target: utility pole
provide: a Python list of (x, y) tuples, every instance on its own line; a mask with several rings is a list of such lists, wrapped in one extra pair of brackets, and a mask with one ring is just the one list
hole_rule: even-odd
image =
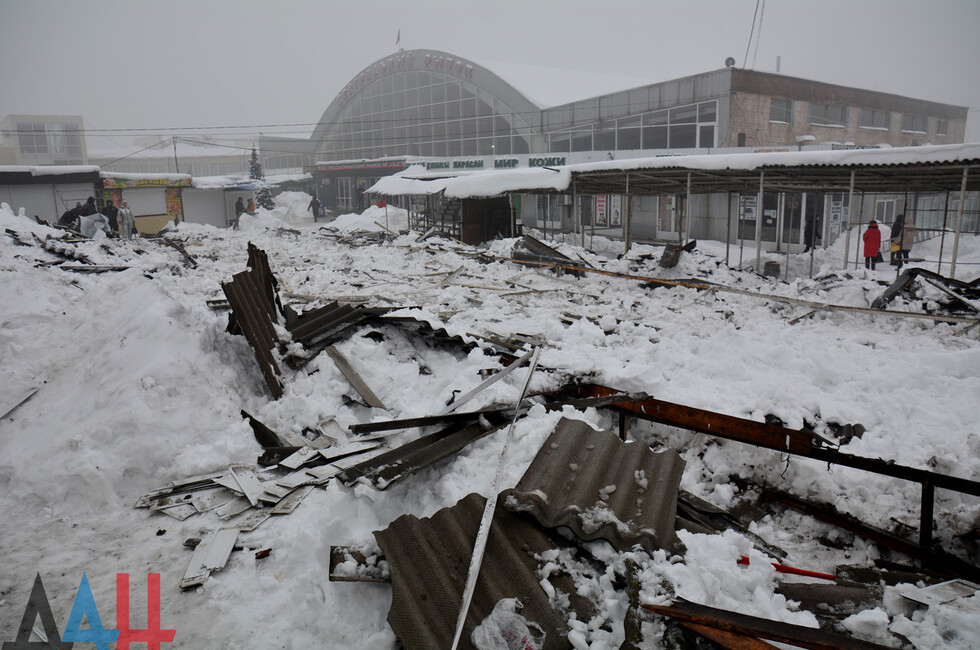
[(176, 142), (176, 136), (172, 136), (172, 140), (174, 152), (175, 166), (175, 172), (179, 174), (179, 168), (177, 155)]

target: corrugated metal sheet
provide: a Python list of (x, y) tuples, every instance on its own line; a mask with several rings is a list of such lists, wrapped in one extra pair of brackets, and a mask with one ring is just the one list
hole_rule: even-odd
[(234, 333), (243, 333), (252, 347), (267, 383), (274, 397), (278, 399), (284, 393), (280, 377), (280, 369), (272, 351), (279, 345), (273, 324), (278, 318), (279, 307), (275, 281), (264, 252), (249, 243), (248, 248), (249, 270), (235, 275), (232, 282), (221, 284), (232, 310), (229, 320), (228, 331)]
[(568, 526), (582, 540), (607, 539), (617, 550), (628, 551), (637, 543), (647, 550), (662, 548), (675, 549), (677, 545), (674, 529), (677, 510), (677, 491), (685, 463), (674, 450), (653, 453), (644, 443), (625, 443), (609, 431), (596, 431), (580, 420), (562, 419), (514, 489), (508, 492), (503, 504), (507, 509), (529, 512), (546, 527)]
[[(373, 533), (390, 566), (394, 594), (387, 622), (407, 650), (449, 648), (452, 642), (473, 547), (486, 501), (479, 494), (469, 494), (452, 507), (441, 510), (429, 518), (420, 519), (411, 515), (400, 516), (387, 529)], [(459, 648), (473, 648), (470, 638), (472, 630), (487, 617), (499, 599), (517, 597), (525, 607), (518, 613), (546, 630), (544, 649), (565, 649), (569, 647), (566, 622), (568, 615), (551, 605), (536, 572), (543, 563), (535, 557), (546, 551), (567, 546), (566, 542), (542, 529), (529, 516), (509, 512), (498, 507), (493, 518), (486, 552), (460, 642)], [(577, 594), (573, 580), (563, 572), (554, 572), (548, 579), (555, 589), (568, 595), (577, 619), (588, 621), (593, 617), (592, 604)]]
[(501, 414), (488, 414), (484, 416), (488, 423), (463, 423), (455, 424), (443, 430), (420, 438), (347, 469), (336, 476), (338, 480), (348, 486), (352, 486), (360, 480), (365, 479), (378, 489), (382, 490), (434, 463), (456, 453), (470, 443), (497, 430), (508, 423)]

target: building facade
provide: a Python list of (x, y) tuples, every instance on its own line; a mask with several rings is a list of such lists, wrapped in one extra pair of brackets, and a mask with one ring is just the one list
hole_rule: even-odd
[[(411, 164), (423, 165), (427, 173), (559, 165), (600, 160), (686, 154), (725, 153), (812, 148), (838, 149), (963, 143), (968, 108), (912, 98), (732, 67), (548, 107), (538, 106), (506, 80), (477, 63), (446, 52), (413, 49), (380, 59), (357, 74), (327, 107), (309, 142), (319, 162), (313, 171), (320, 200), (330, 209), (343, 211), (364, 205), (356, 194), (384, 171), (379, 161), (399, 161), (388, 166), (392, 174)], [(637, 239), (674, 239), (680, 232), (713, 239), (755, 239), (757, 227), (767, 248), (803, 248), (808, 221), (821, 243), (828, 244), (838, 235), (850, 212), (846, 194), (767, 194), (757, 210), (754, 197), (700, 196), (689, 199), (681, 191), (675, 196), (631, 196), (629, 209)], [(515, 222), (546, 230), (567, 231), (581, 223), (613, 237), (622, 227), (625, 196), (585, 196), (574, 202), (569, 197), (543, 194), (514, 197)], [(901, 211), (915, 209), (918, 197), (864, 197), (855, 210), (866, 219), (873, 213), (889, 222)]]
[(82, 116), (67, 116), (12, 114), (0, 120), (0, 164), (15, 165), (89, 165), (84, 134), (84, 122)]

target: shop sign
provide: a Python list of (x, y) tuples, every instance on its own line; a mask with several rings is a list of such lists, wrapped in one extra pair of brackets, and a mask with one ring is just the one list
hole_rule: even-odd
[(164, 178), (142, 179), (116, 178), (103, 178), (103, 187), (107, 189), (114, 188), (131, 188), (154, 187), (170, 187), (189, 186), (191, 182), (187, 179), (174, 179)]
[(502, 169), (517, 168), (519, 160), (515, 158), (511, 158), (509, 159), (498, 159), (494, 160), (494, 169)]
[(566, 157), (531, 157), (528, 161), (528, 167), (538, 167), (561, 166), (566, 164)]
[(481, 159), (476, 159), (474, 160), (461, 160), (453, 161), (453, 169), (484, 169), (484, 161)]

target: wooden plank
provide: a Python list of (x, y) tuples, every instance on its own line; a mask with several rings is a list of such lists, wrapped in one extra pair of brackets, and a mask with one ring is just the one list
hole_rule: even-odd
[(682, 621), (710, 627), (745, 636), (758, 637), (814, 650), (885, 650), (885, 646), (821, 630), (737, 613), (688, 602), (676, 602), (670, 605), (642, 604), (643, 608), (658, 614)]
[(239, 530), (235, 528), (224, 528), (217, 531), (209, 531), (196, 547), (180, 585), (181, 589), (186, 589), (201, 585), (207, 580), (212, 571), (219, 570), (224, 567), (239, 535)]
[(314, 488), (310, 485), (306, 485), (298, 488), (285, 497), (269, 511), (272, 515), (288, 514), (292, 512), (299, 504)]
[(775, 646), (757, 638), (714, 628), (707, 626), (689, 622), (680, 622), (681, 626), (699, 634), (728, 650), (772, 650)]
[(386, 410), (388, 409), (372, 390), (367, 385), (345, 357), (336, 347), (331, 345), (326, 348), (326, 352), (333, 360), (340, 371), (369, 406)]
[(532, 349), (514, 361), (499, 372), (495, 374), (456, 400), (439, 414), (444, 415), (453, 412), (487, 388), (528, 362), (535, 351)]

